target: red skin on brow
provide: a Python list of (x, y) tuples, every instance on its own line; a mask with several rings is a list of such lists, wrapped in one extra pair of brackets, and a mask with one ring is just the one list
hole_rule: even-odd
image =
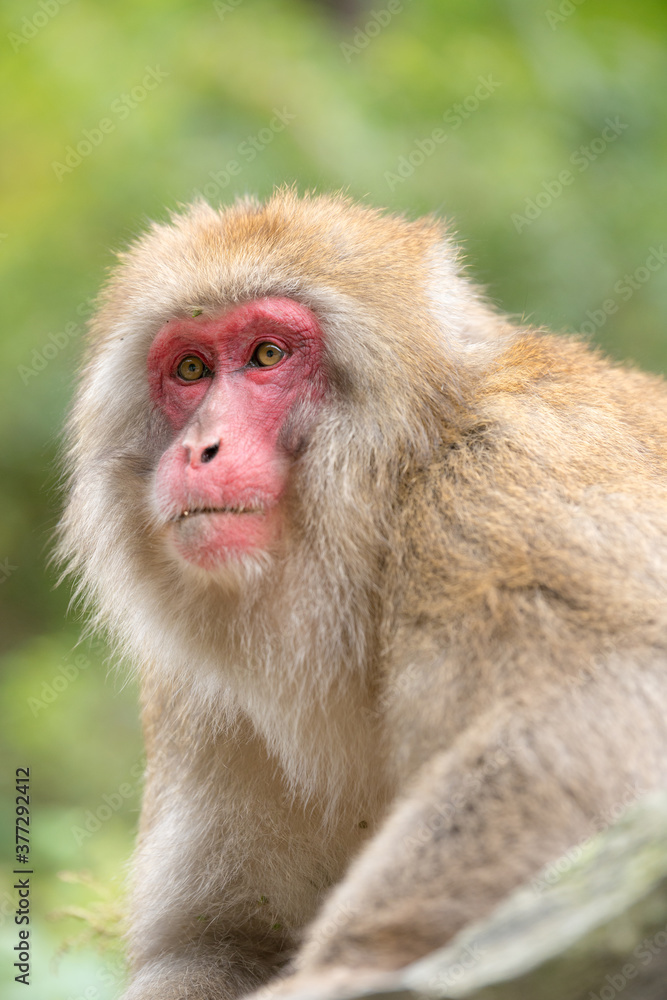
[[(287, 298), (267, 298), (248, 303), (218, 317), (193, 317), (172, 319), (157, 333), (148, 356), (148, 377), (152, 402), (164, 413), (175, 434), (159, 463), (155, 485), (159, 508), (168, 524), (169, 535), (182, 558), (211, 570), (232, 555), (270, 547), (280, 535), (281, 519), (280, 501), (286, 489), (291, 456), (280, 443), (281, 430), (295, 405), (305, 400), (317, 401), (325, 395), (326, 383), (322, 369), (323, 335), (315, 316), (308, 308)], [(212, 373), (190, 383), (178, 377), (177, 368), (185, 356), (198, 356)], [(286, 353), (276, 365), (262, 368), (251, 362), (258, 346), (268, 341)], [(232, 513), (220, 508), (250, 508), (252, 512)], [(208, 462), (206, 449), (219, 448)]]

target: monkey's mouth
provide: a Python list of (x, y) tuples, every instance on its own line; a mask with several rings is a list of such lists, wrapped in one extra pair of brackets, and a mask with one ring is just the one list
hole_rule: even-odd
[(234, 506), (208, 507), (189, 508), (182, 510), (175, 520), (181, 522), (186, 519), (195, 517), (199, 515), (216, 514), (232, 514), (236, 515), (247, 514), (264, 514), (263, 508), (239, 505)]
[(282, 519), (278, 505), (262, 504), (260, 499), (250, 498), (244, 502), (215, 505), (194, 505), (181, 508), (180, 512), (173, 512), (168, 527), (168, 543), (174, 546), (179, 556), (187, 562), (206, 570), (215, 570), (228, 560), (248, 553), (268, 550), (274, 546), (281, 533)]

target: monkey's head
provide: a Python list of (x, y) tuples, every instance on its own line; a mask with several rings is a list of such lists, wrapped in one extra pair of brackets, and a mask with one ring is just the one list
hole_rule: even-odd
[(121, 257), (91, 325), (90, 352), (70, 424), (71, 494), (63, 522), (61, 550), (105, 620), (120, 635), (146, 633), (141, 623), (170, 609), (158, 626), (169, 631), (178, 615), (219, 617), (220, 589), (254, 591), (270, 575), (274, 605), (292, 577), (301, 576), (301, 587), (315, 564), (330, 578), (331, 597), (368, 584), (388, 522), (399, 478), (441, 442), (443, 429), (460, 411), (460, 384), (486, 351), (484, 327), (499, 329), (458, 271), (455, 252), (434, 220), (408, 222), (336, 197), (299, 198), (284, 190), (263, 205), (247, 200), (219, 212), (200, 202), (167, 225), (155, 225)]

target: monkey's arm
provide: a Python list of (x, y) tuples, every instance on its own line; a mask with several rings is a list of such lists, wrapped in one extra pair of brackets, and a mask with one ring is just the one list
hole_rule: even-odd
[(666, 780), (667, 734), (665, 694), (660, 705), (654, 703), (664, 665), (644, 665), (643, 671), (628, 657), (625, 680), (603, 676), (544, 695), (529, 714), (516, 714), (511, 705), (503, 704), (468, 728), (448, 751), (436, 754), (425, 764), (376, 837), (365, 848), (311, 926), (295, 964), (297, 971), (276, 987), (277, 996), (333, 996), (336, 990), (381, 984), (384, 975), (441, 946), (464, 925), (483, 916), (512, 889), (537, 873), (544, 865), (613, 820), (634, 796)]
[(139, 842), (134, 861), (129, 940), (132, 976), (125, 1000), (231, 1000), (275, 976), (294, 944), (291, 929), (313, 918), (324, 887), (340, 876), (340, 867), (329, 872), (330, 857), (313, 849), (313, 838), (305, 816), (292, 808), (272, 763), (247, 724), (241, 720), (217, 737), (200, 733), (197, 720), (157, 692), (145, 696), (144, 719), (148, 765)]

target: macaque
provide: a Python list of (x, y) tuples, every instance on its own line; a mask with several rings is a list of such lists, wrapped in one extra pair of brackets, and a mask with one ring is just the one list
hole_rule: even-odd
[(146, 787), (131, 891), (129, 1000), (228, 1000), (245, 995), (331, 997), (382, 984), (396, 970), (444, 944), (562, 853), (612, 821), (622, 802), (667, 784), (667, 388), (659, 378), (611, 363), (583, 341), (519, 325), (492, 308), (464, 274), (447, 230), (437, 219), (405, 220), (336, 196), (299, 197), (289, 188), (262, 204), (248, 198), (220, 211), (201, 202), (150, 230), (123, 254), (92, 322), (88, 356), (70, 423), (70, 490), (60, 550), (101, 627), (140, 673), (147, 758)]

